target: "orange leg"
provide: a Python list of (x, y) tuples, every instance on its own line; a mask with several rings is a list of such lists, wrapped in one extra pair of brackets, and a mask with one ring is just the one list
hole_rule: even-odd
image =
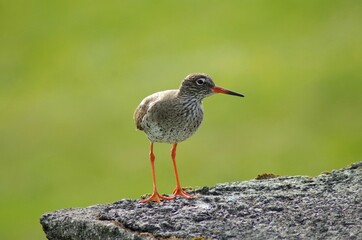
[(157, 190), (156, 179), (155, 170), (154, 166), (155, 156), (153, 152), (153, 143), (151, 143), (150, 150), (150, 158), (152, 174), (153, 186), (153, 191), (152, 195), (148, 198), (140, 201), (142, 203), (153, 201), (160, 203), (160, 200), (171, 200), (175, 198), (173, 197), (166, 197), (159, 194)]
[(183, 191), (179, 180), (177, 167), (176, 164), (176, 153), (177, 143), (175, 144), (173, 144), (173, 146), (171, 150), (171, 155), (173, 163), (176, 180), (176, 186), (173, 192), (173, 197), (179, 195), (185, 198), (195, 198), (196, 196), (191, 195), (184, 191)]

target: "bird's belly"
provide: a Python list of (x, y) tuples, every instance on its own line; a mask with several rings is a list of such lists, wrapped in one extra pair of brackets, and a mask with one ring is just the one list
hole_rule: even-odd
[(172, 143), (176, 143), (181, 142), (192, 136), (196, 132), (202, 121), (202, 117), (198, 116), (197, 118), (190, 118), (180, 119), (177, 121), (164, 121), (162, 124), (158, 122), (149, 122), (144, 130), (148, 137), (151, 142)]

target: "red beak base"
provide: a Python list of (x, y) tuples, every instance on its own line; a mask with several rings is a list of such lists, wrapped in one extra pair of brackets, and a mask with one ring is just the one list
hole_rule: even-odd
[(215, 86), (210, 89), (215, 93), (221, 93), (231, 95), (242, 97), (243, 97), (245, 96), (239, 93), (228, 90), (221, 87)]

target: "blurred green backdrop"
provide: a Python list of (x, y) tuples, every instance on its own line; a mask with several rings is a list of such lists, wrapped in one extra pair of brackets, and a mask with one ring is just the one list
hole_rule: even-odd
[[(40, 214), (62, 208), (81, 207), (99, 203), (109, 203), (124, 198), (136, 199), (144, 193), (151, 191), (151, 177), (148, 157), (149, 143), (143, 132), (136, 131), (132, 117), (133, 111), (144, 97), (156, 91), (177, 88), (184, 77), (191, 72), (204, 72), (210, 74), (218, 85), (246, 94), (244, 99), (223, 95), (214, 96), (204, 100), (205, 119), (201, 128), (192, 138), (178, 146), (178, 159), (181, 181), (184, 186), (213, 185), (220, 182), (246, 180), (266, 171), (281, 175), (316, 175), (321, 172), (343, 167), (362, 159), (362, 30), (362, 1), (250, 1), (112, 1), (96, 3), (87, 1), (1, 1), (0, 10), (0, 172), (0, 239), (45, 239), (39, 221)], [(169, 153), (170, 145), (156, 144), (156, 168), (160, 192), (171, 193), (174, 186), (174, 178)]]

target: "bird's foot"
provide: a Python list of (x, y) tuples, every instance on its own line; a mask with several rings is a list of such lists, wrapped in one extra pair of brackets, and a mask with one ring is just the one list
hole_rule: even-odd
[(142, 203), (151, 202), (151, 201), (155, 201), (159, 203), (162, 201), (160, 200), (172, 200), (175, 198), (173, 197), (167, 197), (160, 194), (156, 191), (151, 195), (151, 196), (145, 199), (139, 201)]
[(186, 192), (181, 188), (180, 187), (176, 187), (173, 192), (173, 198), (175, 198), (177, 196), (181, 196), (188, 199), (193, 198), (198, 198), (201, 196), (192, 195)]

